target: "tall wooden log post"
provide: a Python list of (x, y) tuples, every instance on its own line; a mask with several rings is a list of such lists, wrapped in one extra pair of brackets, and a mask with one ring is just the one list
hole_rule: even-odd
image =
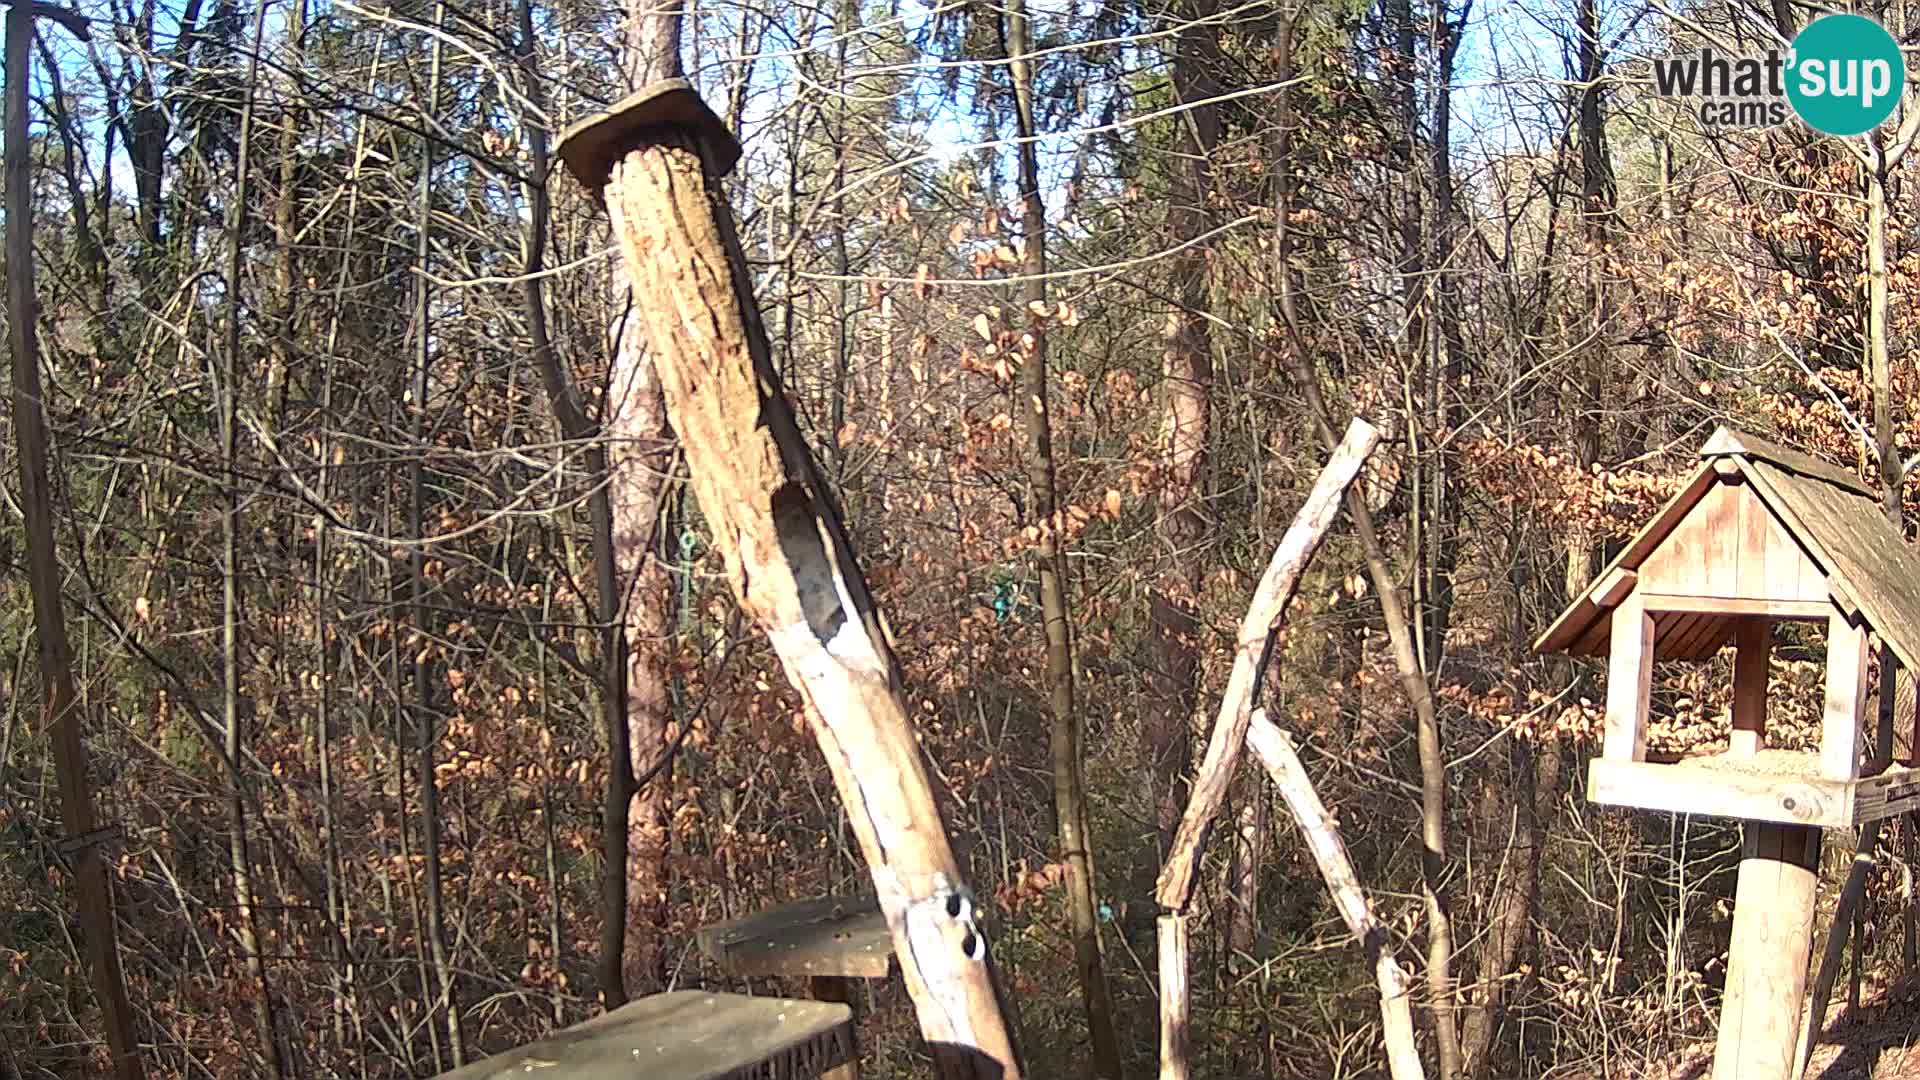
[(737, 601), (769, 638), (800, 698), (868, 863), (919, 1023), (943, 1077), (1013, 1080), (1022, 1074), (1008, 1011), (997, 986), (977, 910), (940, 818), (887, 635), (856, 562), (838, 511), (782, 393), (721, 181), (740, 156), (732, 136), (683, 79), (653, 84), (567, 132), (558, 150), (573, 175), (605, 198), (663, 387), (670, 421), (684, 446), (692, 485)]
[(62, 579), (54, 539), (48, 441), (44, 418), (37, 333), (38, 304), (34, 281), (29, 78), (34, 18), (51, 18), (84, 40), (88, 36), (86, 20), (60, 7), (16, 0), (8, 5), (5, 35), (5, 118), (4, 147), (7, 301), (12, 372), (12, 405), (21, 476), (21, 500), (27, 535), (28, 585), (31, 594), (44, 703), (42, 722), (52, 745), (65, 838), (56, 847), (71, 860), (72, 889), (84, 939), (84, 946), (111, 1059), (111, 1074), (121, 1080), (139, 1080), (145, 1073), (119, 958), (110, 876), (100, 846), (107, 830), (97, 829), (83, 726), (86, 711), (77, 694), (61, 593)]

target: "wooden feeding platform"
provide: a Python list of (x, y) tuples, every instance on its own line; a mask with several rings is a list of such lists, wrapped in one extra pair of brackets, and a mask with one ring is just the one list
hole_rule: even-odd
[[(701, 951), (725, 973), (741, 977), (808, 977), (810, 994), (817, 1001), (852, 1004), (854, 979), (887, 979), (894, 966), (894, 941), (876, 897), (820, 897), (786, 904), (737, 919), (704, 927), (696, 934)], [(822, 1080), (857, 1080), (857, 1063), (850, 1057), (847, 1063), (824, 1076)]]
[(703, 953), (726, 973), (737, 976), (805, 976), (817, 978), (887, 978), (892, 968), (895, 944), (876, 900), (871, 897), (829, 897), (799, 901), (700, 929), (696, 937)]
[(1844, 830), (1920, 808), (1920, 769), (1898, 765), (1877, 776), (1838, 781), (1818, 774), (1817, 761), (1805, 752), (1771, 749), (1748, 754), (1728, 753), (1689, 756), (1667, 763), (1624, 761), (1597, 758), (1589, 764), (1589, 800), (1598, 803), (1684, 813)]
[[(1746, 822), (1737, 892), (1714, 1080), (1790, 1080), (1807, 976), (1821, 829), (1853, 827), (1920, 807), (1920, 770), (1911, 762), (1860, 775), (1870, 636), (1875, 634), (1907, 671), (1920, 670), (1920, 560), (1882, 512), (1877, 494), (1850, 471), (1721, 427), (1702, 448), (1702, 463), (1679, 492), (1536, 642), (1537, 650), (1608, 658), (1604, 750), (1589, 766), (1589, 799), (1614, 805), (1739, 819)], [(1649, 760), (1646, 746), (1652, 666), (1655, 660), (1706, 660), (1731, 643), (1736, 651), (1728, 750), (1666, 762)], [(1822, 622), (1826, 630), (1825, 694), (1817, 753), (1767, 746), (1768, 677), (1774, 624), (1785, 621)], [(1920, 747), (1920, 708), (1910, 718)]]
[(441, 1075), (440, 1080), (505, 1080), (529, 1077), (574, 1080), (752, 1080), (821, 1077), (853, 1060), (852, 1015), (845, 1004), (680, 990), (646, 997), (533, 1043)]

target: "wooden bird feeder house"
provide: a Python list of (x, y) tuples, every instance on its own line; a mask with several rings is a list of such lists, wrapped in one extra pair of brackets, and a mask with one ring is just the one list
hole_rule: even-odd
[[(1869, 634), (1877, 635), (1908, 670), (1920, 670), (1920, 562), (1885, 516), (1874, 491), (1849, 471), (1721, 427), (1702, 448), (1702, 463), (1678, 493), (1538, 640), (1538, 651), (1608, 657), (1603, 753), (1589, 767), (1589, 799), (1613, 805), (1734, 818), (1746, 823), (1714, 1080), (1790, 1080), (1807, 978), (1821, 828), (1850, 828), (1920, 807), (1920, 768), (1889, 763), (1874, 776), (1861, 776)], [(1661, 762), (1648, 760), (1649, 690), (1654, 660), (1706, 660), (1731, 643), (1736, 650), (1730, 738), (1726, 751)], [(1827, 641), (1825, 693), (1818, 753), (1767, 745), (1768, 669), (1775, 622), (1823, 622)]]

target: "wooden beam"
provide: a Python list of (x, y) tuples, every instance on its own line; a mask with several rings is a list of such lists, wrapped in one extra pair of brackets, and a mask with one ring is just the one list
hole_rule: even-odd
[(1596, 758), (1589, 762), (1589, 800), (1599, 803), (1678, 813), (1840, 828), (1851, 826), (1850, 785), (1811, 775), (1812, 755), (1808, 755), (1810, 770), (1808, 775), (1771, 775), (1759, 772), (1686, 763), (1672, 765)]
[(1190, 1012), (1187, 914), (1172, 913), (1159, 916), (1157, 923), (1161, 1034), (1159, 1080), (1190, 1080)]
[[(1810, 752), (1787, 756), (1805, 760), (1805, 771), (1793, 771), (1777, 759), (1762, 766), (1730, 754), (1688, 758), (1675, 763), (1627, 762), (1595, 758), (1589, 763), (1589, 800), (1600, 803), (1650, 810), (1841, 829), (1855, 828), (1920, 809), (1920, 768), (1900, 766), (1874, 777), (1845, 782), (1820, 776), (1817, 756)], [(1783, 751), (1765, 751), (1766, 756), (1785, 755)]]
[(884, 979), (889, 975), (894, 953), (893, 939), (877, 901), (871, 897), (826, 897), (794, 902), (700, 929), (695, 937), (703, 953), (727, 974), (737, 976), (828, 976)]
[(1764, 619), (1750, 618), (1738, 622), (1736, 629), (1736, 656), (1729, 751), (1732, 755), (1751, 757), (1764, 746), (1772, 630), (1771, 624)]
[(1697, 613), (1723, 616), (1756, 617), (1789, 620), (1809, 621), (1826, 619), (1837, 609), (1833, 603), (1822, 601), (1711, 597), (1642, 592), (1641, 598), (1647, 611), (1657, 613)]
[(1745, 827), (1743, 853), (1737, 881), (1726, 990), (1714, 1066), (1714, 1080), (1793, 1080), (1799, 1022), (1806, 991), (1817, 880), (1819, 828), (1750, 821)]
[(1604, 756), (1610, 760), (1641, 761), (1645, 759), (1647, 719), (1652, 664), (1654, 652), (1654, 624), (1636, 594), (1632, 594), (1613, 611), (1605, 721)]
[(1865, 699), (1868, 661), (1867, 633), (1864, 627), (1856, 627), (1836, 611), (1828, 622), (1826, 687), (1820, 748), (1821, 774), (1831, 779), (1850, 780), (1859, 777), (1859, 745), (1860, 717)]
[(1920, 768), (1896, 765), (1877, 776), (1859, 780), (1853, 786), (1851, 823), (1858, 826), (1920, 810)]
[(1594, 604), (1603, 608), (1613, 607), (1618, 604), (1637, 583), (1638, 575), (1632, 570), (1616, 567), (1596, 582), (1591, 591), (1590, 596)]
[(1314, 789), (1290, 737), (1270, 722), (1264, 709), (1254, 712), (1247, 738), (1298, 825), (1341, 917), (1373, 962), (1381, 1003), (1383, 1034), (1392, 1080), (1423, 1080), (1424, 1074), (1415, 1039), (1410, 990), (1406, 976), (1395, 959), (1385, 931), (1372, 910), (1335, 823)]

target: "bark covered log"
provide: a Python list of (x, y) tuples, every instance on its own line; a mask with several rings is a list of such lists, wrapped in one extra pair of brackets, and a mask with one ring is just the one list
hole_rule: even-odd
[(940, 818), (885, 631), (855, 561), (838, 512), (779, 387), (727, 204), (719, 191), (716, 150), (681, 131), (657, 128), (613, 165), (605, 195), (664, 392), (670, 420), (685, 449), (691, 484), (725, 565), (725, 575), (742, 608), (769, 637), (800, 697), (867, 861), (925, 1037), (944, 1076), (1014, 1079), (1022, 1073), (974, 904)]

